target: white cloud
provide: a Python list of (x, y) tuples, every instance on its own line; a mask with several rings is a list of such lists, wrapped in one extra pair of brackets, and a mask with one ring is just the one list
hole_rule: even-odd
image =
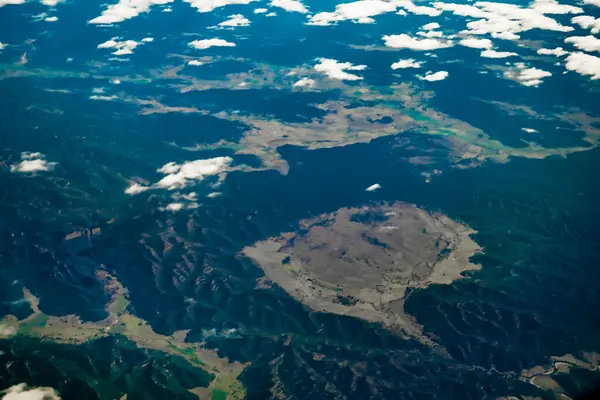
[(600, 79), (600, 58), (595, 56), (579, 52), (574, 52), (569, 55), (566, 59), (565, 67), (569, 70), (574, 71), (582, 75), (590, 75), (592, 80)]
[(381, 185), (377, 183), (375, 184), (374, 184), (370, 186), (365, 189), (367, 191), (374, 191), (381, 188)]
[(491, 40), (487, 39), (465, 38), (467, 39), (463, 39), (458, 43), (461, 45), (467, 47), (478, 49), (491, 49), (493, 46)]
[(440, 24), (436, 22), (432, 22), (422, 26), (421, 29), (426, 30), (426, 31), (438, 29), (440, 28)]
[(353, 2), (341, 4), (337, 5), (334, 12), (322, 12), (315, 15), (310, 18), (308, 24), (311, 25), (330, 25), (334, 23), (346, 20), (352, 20), (358, 23), (371, 23), (375, 21), (371, 18), (384, 13), (396, 11), (397, 6), (389, 2), (380, 0), (362, 0)]
[(192, 66), (200, 66), (204, 64), (204, 63), (198, 60), (191, 60), (187, 62), (187, 65)]
[(166, 209), (173, 212), (176, 212), (184, 208), (184, 204), (182, 203), (171, 203), (167, 205)]
[(516, 63), (514, 68), (505, 71), (504, 76), (509, 79), (515, 80), (525, 86), (531, 86), (536, 87), (543, 82), (542, 81), (543, 78), (548, 77), (552, 75), (550, 72), (535, 68), (528, 68), (526, 64), (522, 63)]
[(212, 47), (236, 47), (235, 43), (229, 42), (222, 39), (214, 38), (212, 39), (194, 40), (188, 44), (189, 46), (199, 50), (203, 50)]
[(275, 12), (270, 12), (266, 14), (266, 17), (273, 17), (277, 16), (277, 13)]
[(218, 25), (222, 27), (231, 27), (231, 28), (243, 26), (248, 26), (250, 25), (250, 21), (241, 14), (233, 14), (235, 15), (230, 15), (227, 20), (220, 23)]
[(52, 17), (46, 17), (44, 20), (44, 21), (49, 22), (54, 22), (58, 21), (59, 18), (55, 16), (50, 16)]
[(419, 79), (431, 82), (439, 81), (443, 80), (447, 78), (449, 74), (447, 71), (439, 71), (434, 73), (428, 72), (427, 72), (425, 76), (421, 76), (417, 75)]
[(166, 164), (156, 171), (167, 175), (154, 185), (158, 188), (165, 188), (171, 190), (182, 188), (193, 182), (202, 180), (208, 176), (216, 175), (228, 168), (232, 160), (230, 157), (218, 157), (210, 159), (199, 160), (178, 164), (173, 162)]
[(435, 17), (441, 15), (442, 11), (438, 9), (430, 7), (424, 6), (418, 6), (410, 1), (405, 0), (401, 1), (396, 1), (396, 4), (403, 8), (410, 13), (421, 15), (426, 15), (431, 17)]
[(48, 171), (53, 169), (58, 164), (55, 162), (49, 162), (44, 159), (45, 157), (42, 153), (36, 152), (22, 152), (21, 155), (22, 162), (13, 165), (9, 168), (11, 172), (20, 173), (29, 173), (43, 171)]
[(119, 56), (124, 55), (128, 55), (133, 54), (133, 50), (139, 46), (141, 42), (137, 42), (133, 40), (118, 41), (114, 38), (98, 45), (97, 48), (102, 49), (106, 49), (113, 48), (116, 50), (112, 54)]
[(531, 133), (538, 133), (539, 131), (535, 130), (537, 129), (529, 128), (521, 128), (524, 132)]
[(258, 0), (183, 0), (188, 3), (193, 7), (197, 9), (198, 11), (203, 13), (210, 12), (217, 8), (223, 7), (229, 5), (244, 5), (249, 4)]
[(150, 37), (146, 37), (142, 39), (141, 42), (145, 43), (149, 43), (154, 41), (154, 38)]
[(596, 51), (600, 51), (600, 39), (590, 35), (582, 37), (583, 36), (569, 37), (564, 40), (565, 43), (571, 43), (578, 49), (590, 52)]
[(363, 70), (368, 66), (364, 65), (354, 65), (349, 62), (342, 63), (333, 59), (321, 58), (317, 60), (319, 60), (319, 64), (315, 65), (314, 69), (319, 72), (321, 72), (328, 76), (329, 78), (341, 80), (362, 80), (363, 78), (357, 75), (346, 72), (346, 70), (358, 71)]
[(66, 1), (64, 0), (40, 0), (40, 2), (44, 5), (48, 6), (53, 7), (60, 3)]
[(88, 98), (92, 100), (107, 101), (112, 101), (117, 100), (120, 98), (118, 96), (114, 95), (109, 96), (103, 95), (92, 95)]
[(513, 52), (506, 52), (498, 51), (491, 49), (487, 49), (489, 50), (485, 50), (480, 53), (480, 56), (486, 58), (497, 58), (495, 59), (501, 58), (505, 58), (515, 56), (519, 55), (518, 54)]
[(270, 6), (274, 7), (278, 7), (290, 12), (308, 13), (308, 9), (306, 7), (301, 1), (295, 0), (271, 0)]
[(391, 65), (392, 70), (411, 68), (419, 68), (422, 66), (422, 62), (415, 61), (414, 59), (404, 59), (396, 62)]
[(429, 31), (421, 31), (417, 32), (417, 35), (424, 37), (431, 38), (439, 38), (443, 37), (443, 33), (440, 31), (431, 30)]
[(6, 44), (1, 42), (0, 43), (0, 51), (5, 49), (6, 48)]
[(600, 33), (600, 18), (595, 18), (591, 16), (578, 16), (571, 18), (571, 22), (578, 25), (584, 29), (590, 29), (591, 33), (595, 34)]
[(61, 400), (58, 394), (53, 388), (47, 387), (43, 387), (28, 389), (25, 383), (20, 383), (22, 384), (15, 385), (5, 390), (0, 392), (0, 394), (3, 394), (2, 400)]
[(593, 5), (600, 7), (600, 0), (583, 0), (583, 3)]
[(125, 190), (126, 195), (127, 194), (133, 195), (138, 194), (144, 192), (150, 189), (150, 187), (141, 185), (139, 183), (135, 183), (131, 185)]
[(542, 55), (552, 55), (558, 57), (568, 54), (567, 50), (566, 52), (562, 47), (558, 47), (554, 49), (550, 49), (542, 48), (537, 50), (537, 54)]
[(492, 32), (491, 35), (493, 38), (507, 40), (516, 40), (520, 39), (520, 36), (514, 33), (510, 32)]
[(561, 4), (554, 0), (535, 0), (531, 6), (531, 8), (542, 14), (575, 14), (582, 13), (583, 9), (574, 6)]
[(220, 192), (211, 192), (213, 193), (209, 193), (206, 197), (211, 198), (215, 198), (220, 196), (223, 194)]
[(142, 13), (148, 13), (152, 5), (162, 5), (173, 2), (173, 0), (120, 0), (118, 4), (109, 5), (106, 10), (99, 16), (87, 22), (91, 24), (112, 24), (117, 23), (136, 17)]
[(269, 10), (266, 8), (257, 8), (252, 12), (255, 14), (262, 14), (267, 12)]
[(432, 5), (436, 8), (445, 11), (451, 11), (455, 15), (477, 18), (487, 18), (490, 14), (484, 11), (479, 8), (471, 5), (461, 4), (446, 3), (440, 2), (436, 2)]
[(0, 0), (0, 7), (2, 7), (6, 5), (15, 5), (24, 4), (25, 2), (25, 0)]
[(313, 88), (316, 83), (317, 82), (313, 79), (307, 78), (308, 77), (304, 77), (302, 78), (293, 84), (293, 87), (306, 87)]
[(454, 44), (450, 42), (431, 38), (422, 39), (414, 38), (406, 34), (400, 34), (398, 35), (387, 35), (382, 38), (384, 41), (386, 46), (389, 47), (399, 49), (404, 48), (413, 50), (426, 51), (450, 47)]

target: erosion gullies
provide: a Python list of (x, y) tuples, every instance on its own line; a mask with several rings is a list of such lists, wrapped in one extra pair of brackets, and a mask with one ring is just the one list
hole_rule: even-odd
[(480, 269), (479, 265), (470, 262), (470, 257), (482, 249), (469, 237), (474, 231), (442, 214), (428, 212), (410, 204), (397, 202), (357, 208), (341, 208), (335, 212), (300, 221), (298, 230), (260, 241), (243, 249), (242, 253), (260, 266), (268, 278), (313, 310), (357, 317), (370, 322), (376, 322), (429, 344), (433, 344), (424, 334), (421, 326), (409, 315), (404, 312), (404, 301), (409, 289), (424, 288), (432, 284), (448, 284), (461, 277), (464, 271)]

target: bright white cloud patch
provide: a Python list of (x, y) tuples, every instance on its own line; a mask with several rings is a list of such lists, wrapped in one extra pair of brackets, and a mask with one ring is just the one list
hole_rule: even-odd
[(200, 66), (204, 64), (204, 63), (198, 60), (191, 60), (187, 62), (187, 65), (192, 66)]
[(565, 43), (570, 43), (574, 45), (578, 49), (590, 52), (600, 51), (600, 39), (597, 38), (591, 35), (583, 36), (569, 37), (565, 39)]
[(50, 16), (52, 17), (47, 17), (43, 20), (46, 22), (54, 22), (58, 21), (59, 18), (55, 16)]
[(420, 15), (426, 15), (432, 17), (438, 16), (443, 12), (440, 10), (435, 8), (424, 6), (416, 6), (413, 2), (404, 0), (402, 1), (395, 1), (398, 5), (410, 13)]
[(243, 26), (248, 26), (250, 25), (250, 21), (241, 14), (233, 14), (235, 15), (230, 15), (227, 20), (222, 22), (218, 24), (219, 26), (224, 27), (233, 28)]
[(429, 23), (422, 26), (421, 29), (424, 30), (428, 31), (438, 29), (440, 28), (440, 24), (436, 22), (431, 22), (433, 23)]
[(439, 71), (434, 73), (430, 72), (427, 72), (425, 76), (416, 75), (419, 79), (431, 82), (440, 81), (446, 79), (449, 75), (450, 74), (446, 71)]
[(301, 1), (295, 0), (271, 0), (270, 6), (274, 7), (278, 7), (290, 12), (308, 13), (308, 9), (306, 7)]
[(565, 67), (569, 70), (574, 71), (582, 75), (590, 76), (592, 80), (600, 79), (600, 58), (595, 56), (579, 52), (574, 52), (569, 55), (566, 59)]
[(555, 0), (535, 0), (531, 6), (531, 8), (538, 12), (542, 14), (578, 14), (583, 12), (583, 8), (562, 4)]
[(178, 164), (174, 162), (167, 163), (156, 171), (165, 175), (161, 180), (150, 186), (145, 186), (135, 183), (129, 186), (125, 191), (126, 194), (134, 195), (152, 189), (166, 189), (171, 190), (180, 189), (195, 183), (201, 181), (207, 177), (217, 175), (228, 169), (233, 160), (229, 157), (218, 157), (210, 159), (198, 160)]
[(252, 12), (255, 14), (263, 14), (267, 12), (269, 10), (266, 8), (257, 8)]
[(183, 0), (188, 3), (199, 11), (203, 13), (210, 12), (217, 8), (223, 7), (229, 5), (242, 5), (249, 4), (258, 0)]
[(44, 387), (34, 388), (28, 389), (25, 383), (20, 383), (22, 384), (15, 385), (1, 392), (2, 396), (2, 400), (60, 400), (58, 393), (52, 388), (48, 387)]
[(381, 188), (381, 185), (377, 183), (366, 188), (365, 190), (370, 192), (373, 191), (377, 190)]
[(347, 71), (358, 71), (366, 69), (368, 67), (365, 65), (354, 65), (349, 62), (338, 62), (337, 60), (324, 58), (319, 59), (319, 64), (315, 65), (314, 69), (319, 72), (323, 73), (332, 79), (345, 80), (355, 81), (356, 80), (362, 80), (363, 78), (357, 75), (346, 72)]
[(538, 133), (539, 131), (535, 130), (537, 129), (529, 128), (521, 128), (524, 132), (531, 133)]
[(550, 72), (535, 68), (528, 68), (526, 64), (522, 63), (516, 63), (514, 67), (506, 71), (505, 71), (504, 75), (506, 78), (514, 80), (525, 86), (537, 87), (541, 84), (543, 79), (552, 75)]
[(306, 87), (313, 88), (316, 83), (317, 82), (313, 79), (309, 79), (311, 78), (303, 77), (305, 78), (302, 78), (293, 84), (293, 87)]
[(21, 155), (21, 162), (17, 164), (13, 164), (10, 168), (10, 172), (21, 173), (30, 173), (42, 171), (48, 171), (53, 169), (58, 164), (55, 162), (48, 162), (43, 154), (38, 152), (22, 152)]
[(90, 24), (112, 24), (117, 23), (136, 17), (142, 13), (148, 13), (152, 5), (162, 5), (173, 2), (173, 0), (121, 0), (119, 3), (108, 6), (106, 10), (99, 16), (89, 21)]
[(562, 47), (556, 47), (558, 48), (550, 49), (543, 48), (537, 50), (537, 54), (542, 55), (552, 55), (558, 57), (568, 54), (567, 50), (566, 52)]
[(480, 56), (486, 58), (493, 58), (497, 59), (510, 57), (515, 56), (519, 55), (518, 54), (513, 52), (508, 52), (498, 51), (491, 49), (481, 51)]
[(402, 49), (404, 48), (413, 50), (426, 51), (450, 47), (454, 44), (450, 42), (432, 38), (421, 39), (412, 37), (406, 34), (400, 34), (398, 35), (387, 35), (382, 38), (384, 41), (386, 46), (391, 48)]
[(422, 66), (422, 62), (415, 61), (414, 59), (404, 59), (396, 62), (391, 65), (391, 68), (394, 70), (400, 69), (415, 68), (419, 68)]
[(119, 38), (114, 38), (98, 45), (97, 48), (102, 49), (115, 49), (115, 51), (111, 53), (118, 56), (124, 55), (128, 55), (133, 54), (133, 50), (137, 48), (142, 42), (137, 42), (133, 40), (127, 40), (123, 41), (115, 40)]
[(222, 39), (214, 38), (212, 39), (194, 40), (188, 44), (189, 46), (199, 50), (204, 50), (213, 47), (236, 47), (235, 43), (229, 42)]
[(578, 16), (571, 18), (571, 22), (578, 25), (584, 29), (590, 29), (591, 33), (595, 34), (600, 33), (600, 18), (595, 18), (591, 16)]
[(488, 39), (466, 38), (467, 39), (463, 39), (458, 43), (461, 45), (467, 47), (478, 49), (491, 49), (493, 46), (492, 42)]
[(310, 18), (308, 24), (311, 25), (329, 25), (346, 20), (351, 20), (358, 23), (374, 23), (373, 17), (385, 13), (396, 11), (397, 6), (389, 2), (380, 0), (362, 0), (349, 3), (345, 3), (337, 5), (334, 12), (322, 12), (315, 15)]

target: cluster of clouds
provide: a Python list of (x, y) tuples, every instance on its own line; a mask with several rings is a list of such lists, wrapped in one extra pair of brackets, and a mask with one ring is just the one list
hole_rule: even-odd
[(144, 43), (151, 43), (154, 39), (150, 37), (143, 38), (141, 41), (129, 40), (119, 40), (121, 39), (116, 37), (102, 43), (97, 46), (98, 49), (115, 49), (111, 54), (118, 56), (127, 55), (131, 55), (138, 46)]
[(382, 38), (386, 46), (395, 49), (407, 49), (419, 51), (429, 51), (453, 46), (452, 42), (434, 38), (426, 38), (422, 39), (413, 37), (407, 34), (398, 34), (396, 35), (384, 35)]
[(332, 79), (354, 81), (364, 79), (360, 76), (347, 72), (348, 71), (360, 71), (366, 69), (367, 65), (354, 65), (349, 62), (340, 62), (334, 59), (322, 58), (318, 58), (319, 63), (314, 66), (315, 70), (324, 74)]
[(134, 183), (125, 190), (125, 193), (132, 195), (144, 192), (151, 189), (163, 189), (172, 190), (181, 189), (203, 180), (207, 177), (217, 175), (227, 170), (230, 166), (233, 160), (229, 157), (216, 157), (214, 158), (191, 161), (180, 164), (173, 162), (167, 163), (156, 171), (165, 175), (161, 180), (149, 186), (140, 185), (139, 183)]
[(20, 383), (22, 384), (15, 385), (1, 392), (0, 393), (2, 396), (1, 400), (60, 400), (58, 393), (52, 388), (48, 387), (44, 387), (32, 388), (28, 389), (26, 383)]
[(509, 79), (511, 79), (525, 86), (531, 86), (536, 87), (541, 84), (543, 79), (552, 75), (552, 73), (550, 72), (533, 67), (529, 68), (525, 63), (519, 62), (520, 63), (515, 63), (513, 67), (508, 69), (504, 72), (504, 76)]
[(189, 46), (198, 50), (204, 50), (213, 47), (235, 47), (236, 45), (235, 43), (227, 41), (223, 39), (217, 38), (213, 38), (211, 39), (207, 39), (195, 40), (188, 43), (188, 47)]
[(175, 0), (121, 0), (118, 4), (109, 5), (101, 15), (87, 22), (93, 24), (109, 25), (122, 22), (129, 19), (134, 18), (143, 13), (149, 12), (151, 7), (155, 5), (165, 5), (174, 1)]
[(21, 163), (14, 164), (10, 167), (10, 171), (16, 173), (33, 173), (43, 171), (49, 171), (55, 168), (57, 164), (56, 162), (50, 162), (45, 159), (45, 155), (39, 152), (21, 152)]
[(411, 58), (412, 59), (403, 59), (396, 62), (391, 65), (391, 68), (394, 70), (400, 69), (415, 68), (419, 68), (421, 67), (423, 63), (415, 60)]
[(229, 16), (228, 15), (228, 19), (218, 24), (219, 27), (224, 28), (228, 28), (232, 29), (238, 27), (245, 27), (250, 25), (250, 20), (244, 17), (244, 15), (240, 14), (234, 14)]
[(196, 8), (198, 12), (205, 13), (211, 12), (215, 9), (230, 5), (247, 5), (258, 0), (184, 0), (185, 2), (190, 4), (190, 6)]
[[(0, 0), (0, 8), (7, 5), (18, 5), (23, 4), (28, 0)], [(66, 0), (39, 0), (41, 4), (51, 7), (53, 7), (62, 2)]]

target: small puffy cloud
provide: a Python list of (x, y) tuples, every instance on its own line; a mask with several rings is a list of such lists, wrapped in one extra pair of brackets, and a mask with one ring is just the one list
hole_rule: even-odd
[(98, 45), (97, 48), (102, 49), (116, 49), (112, 54), (119, 56), (124, 55), (128, 55), (133, 54), (133, 50), (139, 46), (141, 42), (137, 42), (133, 40), (120, 41), (113, 39), (109, 40)]
[(447, 71), (439, 71), (434, 73), (430, 72), (427, 72), (425, 76), (417, 76), (419, 79), (431, 82), (439, 81), (443, 80), (447, 78), (449, 74)]
[(243, 26), (248, 26), (250, 25), (250, 21), (241, 14), (234, 14), (229, 16), (227, 20), (222, 22), (218, 24), (220, 27), (233, 28)]
[(270, 12), (266, 14), (266, 17), (273, 17), (277, 16), (277, 13), (275, 12)]
[(304, 77), (302, 78), (293, 84), (293, 87), (306, 87), (313, 88), (316, 83), (317, 82), (313, 79), (307, 78), (308, 77)]
[(436, 49), (451, 47), (453, 44), (450, 42), (432, 38), (421, 39), (412, 37), (406, 34), (401, 34), (397, 35), (387, 35), (382, 38), (384, 41), (386, 46), (389, 47), (399, 49), (407, 49), (423, 51), (435, 50)]
[(2, 400), (60, 400), (58, 393), (52, 388), (48, 387), (44, 387), (34, 388), (28, 389), (25, 383), (20, 383), (22, 384), (15, 385), (5, 390), (0, 392), (3, 396), (2, 395)]
[(493, 46), (492, 42), (488, 39), (467, 38), (460, 41), (459, 40), (459, 44), (463, 46), (478, 49), (491, 49)]
[(15, 5), (24, 4), (25, 2), (25, 0), (0, 0), (0, 8), (6, 5)]
[(552, 55), (558, 57), (568, 54), (567, 50), (566, 52), (562, 47), (558, 47), (554, 49), (550, 49), (542, 48), (537, 50), (537, 54), (542, 55)]
[(145, 43), (149, 43), (154, 41), (154, 38), (150, 37), (146, 37), (142, 39), (141, 42)]
[(267, 13), (268, 9), (266, 8), (257, 8), (252, 12), (255, 14), (262, 14)]
[(550, 72), (535, 68), (528, 68), (526, 64), (522, 63), (516, 63), (514, 68), (505, 71), (504, 75), (506, 78), (514, 80), (525, 86), (529, 86), (536, 87), (542, 83), (542, 79), (548, 77), (552, 75)]
[(306, 7), (301, 1), (295, 0), (271, 0), (270, 6), (274, 7), (278, 7), (290, 12), (308, 13), (308, 9)]
[(214, 38), (212, 39), (194, 40), (188, 44), (189, 46), (199, 50), (204, 50), (213, 47), (235, 47), (237, 44), (222, 39)]
[(586, 4), (594, 5), (600, 7), (600, 0), (583, 0), (583, 3)]
[(146, 191), (150, 189), (151, 188), (147, 186), (143, 186), (138, 183), (134, 183), (128, 187), (125, 191), (126, 194), (132, 195), (141, 193)]
[(531, 10), (532, 9), (542, 14), (578, 14), (583, 12), (583, 8), (562, 4), (555, 0), (535, 0), (531, 6)]
[(571, 22), (578, 25), (584, 29), (590, 29), (591, 33), (595, 34), (600, 33), (600, 18), (595, 18), (591, 16), (578, 16), (571, 18)]
[(44, 21), (47, 22), (54, 22), (58, 21), (59, 18), (55, 16), (52, 16), (44, 18)]
[(59, 4), (60, 3), (66, 1), (64, 0), (40, 0), (40, 2), (44, 5), (51, 7), (53, 7)]
[(510, 32), (492, 32), (492, 37), (497, 39), (510, 40), (516, 40), (520, 39), (520, 36), (514, 33)]
[(524, 132), (531, 133), (537, 133), (540, 132), (535, 129), (531, 128), (527, 128), (523, 127), (525, 128), (521, 128)]
[(391, 67), (394, 70), (400, 69), (415, 68), (419, 68), (422, 66), (422, 62), (415, 61), (414, 59), (402, 59), (392, 64)]
[(401, 1), (398, 1), (395, 3), (410, 13), (420, 15), (426, 15), (432, 17), (440, 16), (443, 11), (432, 7), (422, 6), (418, 6), (410, 1), (405, 0)]
[(567, 37), (564, 41), (566, 43), (570, 43), (574, 45), (578, 49), (590, 52), (596, 51), (600, 51), (600, 39), (597, 38), (591, 35), (586, 36)]
[(188, 3), (199, 11), (197, 12), (205, 13), (210, 12), (218, 8), (223, 7), (229, 5), (244, 5), (249, 4), (258, 0), (183, 0)]
[(308, 25), (319, 25), (324, 26), (347, 20), (351, 20), (358, 23), (374, 23), (373, 17), (385, 13), (396, 11), (397, 6), (389, 2), (380, 0), (360, 0), (355, 2), (339, 4), (336, 7), (334, 12), (323, 12), (313, 15), (309, 20)]
[(314, 69), (319, 72), (323, 73), (329, 77), (329, 78), (341, 80), (349, 80), (353, 81), (358, 80), (362, 80), (363, 78), (357, 75), (346, 72), (348, 70), (354, 71), (358, 71), (366, 69), (367, 65), (356, 65), (356, 66), (349, 62), (343, 63), (333, 59), (321, 58), (317, 60), (319, 60), (319, 64), (315, 65)]
[(220, 196), (223, 194), (220, 192), (213, 192), (209, 193), (206, 197), (211, 198), (215, 198)]
[(187, 62), (188, 67), (189, 66), (200, 66), (204, 64), (204, 63), (198, 60), (191, 60)]
[(107, 96), (105, 95), (92, 95), (88, 98), (92, 100), (105, 101), (112, 101), (117, 100), (120, 98), (118, 96), (114, 95)]
[(366, 188), (365, 191), (369, 191), (369, 192), (377, 190), (381, 188), (381, 185), (377, 183)]
[(142, 13), (148, 13), (152, 5), (162, 5), (173, 2), (173, 0), (121, 0), (119, 3), (108, 6), (106, 10), (99, 16), (89, 21), (90, 24), (102, 24), (104, 25), (117, 23), (136, 17)]
[(515, 56), (519, 55), (518, 54), (513, 52), (508, 52), (498, 51), (491, 49), (487, 49), (489, 50), (485, 50), (480, 53), (480, 56), (486, 58), (494, 58), (498, 59), (501, 58), (505, 58)]
[(429, 38), (439, 38), (443, 37), (443, 33), (440, 31), (431, 30), (429, 31), (421, 31), (417, 32), (417, 35)]
[(468, 17), (479, 18), (486, 18), (490, 16), (490, 14), (473, 5), (436, 2), (432, 5), (437, 9), (444, 11), (451, 11), (455, 15)]
[(202, 180), (208, 176), (216, 175), (228, 168), (232, 161), (231, 157), (218, 157), (210, 159), (199, 160), (178, 164), (173, 162), (166, 164), (156, 171), (167, 175), (154, 185), (158, 188), (163, 188), (171, 190), (182, 188), (193, 182)]
[(421, 29), (424, 30), (428, 31), (438, 29), (440, 28), (440, 24), (436, 22), (432, 22), (422, 26)]
[(578, 73), (582, 75), (591, 76), (592, 80), (600, 79), (600, 58), (595, 56), (579, 52), (574, 52), (567, 57), (565, 66), (567, 70), (573, 71)]
[(0, 43), (0, 51), (5, 49), (6, 48), (6, 44), (1, 42)]
[(43, 154), (38, 152), (22, 152), (21, 155), (21, 162), (10, 167), (10, 172), (21, 173), (30, 173), (42, 171), (48, 171), (53, 169), (58, 164), (55, 162), (48, 162)]

